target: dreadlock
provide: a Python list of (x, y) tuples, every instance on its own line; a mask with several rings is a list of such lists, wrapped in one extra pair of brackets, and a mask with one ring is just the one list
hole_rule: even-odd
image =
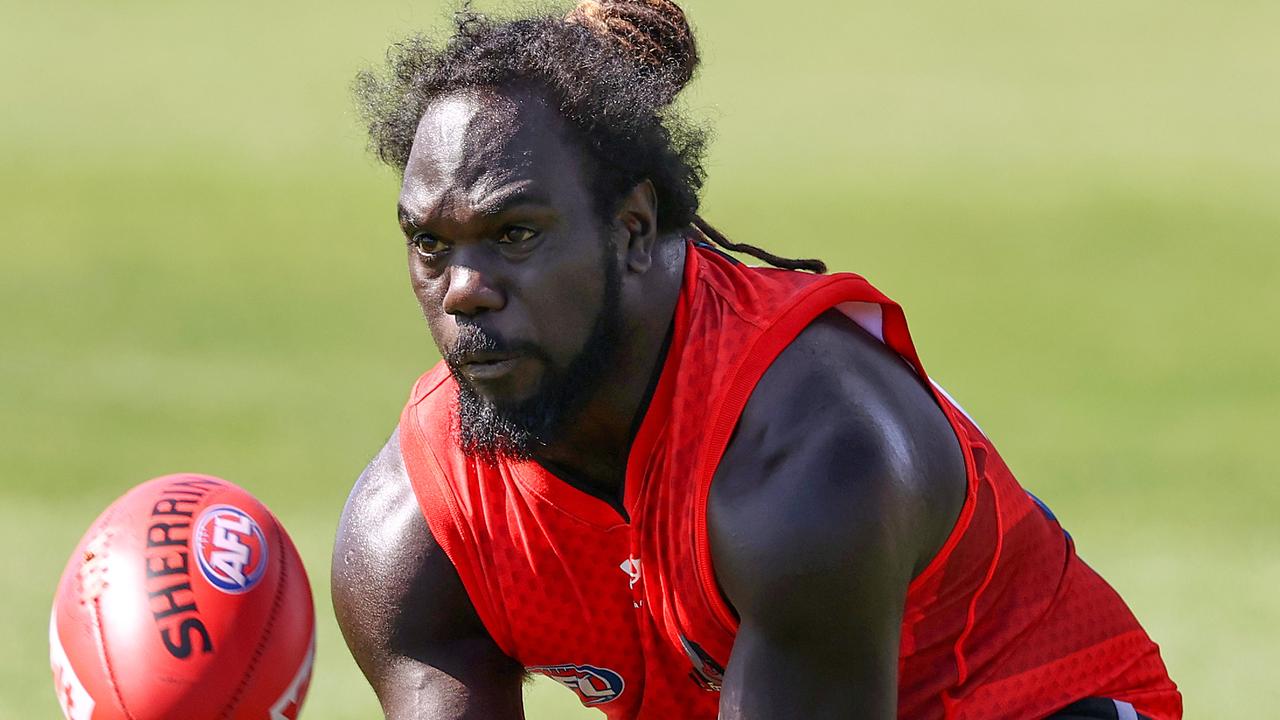
[(792, 259), (781, 257), (761, 248), (748, 244), (729, 241), (725, 236), (699, 216), (695, 215), (691, 226), (705, 238), (725, 249), (750, 255), (766, 262), (775, 267), (792, 270), (804, 270), (816, 273), (824, 273), (828, 270), (823, 260), (810, 258), (806, 259)]
[(454, 34), (440, 48), (418, 35), (391, 46), (383, 72), (365, 70), (357, 76), (354, 92), (369, 131), (371, 150), (385, 163), (404, 173), (418, 124), (431, 101), (449, 92), (472, 87), (534, 87), (550, 99), (575, 133), (590, 162), (597, 206), (604, 217), (612, 217), (624, 197), (638, 183), (647, 179), (653, 184), (659, 209), (658, 231), (693, 233), (729, 251), (745, 253), (777, 267), (825, 273), (822, 261), (785, 259), (751, 245), (731, 242), (697, 215), (704, 175), (703, 158), (709, 132), (681, 118), (670, 107), (700, 63), (694, 36), (682, 10), (672, 0), (583, 0), (566, 15), (542, 15), (495, 22), (466, 6), (454, 16)]

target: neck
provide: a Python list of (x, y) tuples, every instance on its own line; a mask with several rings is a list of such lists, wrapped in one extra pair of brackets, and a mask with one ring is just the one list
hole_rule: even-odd
[(631, 444), (665, 361), (665, 351), (683, 276), (685, 245), (681, 238), (663, 243), (653, 266), (624, 291), (624, 311), (625, 325), (615, 361), (595, 394), (566, 425), (556, 441), (534, 452), (535, 459), (570, 484), (620, 506)]

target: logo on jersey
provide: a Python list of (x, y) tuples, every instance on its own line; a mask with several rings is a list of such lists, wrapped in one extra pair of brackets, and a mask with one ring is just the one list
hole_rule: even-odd
[(589, 665), (563, 664), (565, 665), (535, 666), (526, 669), (530, 671), (543, 674), (577, 693), (582, 703), (587, 706), (596, 706), (616, 700), (623, 692), (625, 684), (621, 675), (612, 670)]
[(265, 574), (268, 560), (267, 542), (261, 529), (253, 518), (238, 508), (228, 505), (214, 505), (205, 510), (198, 519), (193, 540), (193, 553), (196, 557), (198, 566), (206, 580), (216, 588), (230, 594), (242, 594), (254, 588)]
[(629, 576), (629, 587), (634, 588), (641, 578), (641, 563), (640, 559), (633, 557), (629, 557), (620, 564), (620, 569)]
[(693, 665), (693, 669), (689, 676), (702, 689), (715, 692), (722, 691), (724, 668), (719, 664), (701, 647), (681, 634), (679, 637), (683, 648)]

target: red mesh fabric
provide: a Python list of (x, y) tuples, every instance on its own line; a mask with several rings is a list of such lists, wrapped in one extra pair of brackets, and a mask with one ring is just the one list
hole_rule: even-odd
[[(749, 393), (777, 353), (820, 313), (837, 306), (871, 308), (884, 341), (923, 374), (900, 309), (856, 274), (823, 276), (742, 266), (713, 251), (690, 245), (669, 356), (629, 458), (624, 501), (630, 522), (602, 501), (575, 489), (534, 464), (503, 462), (494, 468), (465, 458), (452, 440), (456, 386), (441, 365), (419, 379), (401, 420), (401, 442), (409, 474), (431, 531), (456, 566), (480, 617), (501, 647), (525, 666), (552, 676), (612, 718), (716, 718), (716, 670), (728, 663), (737, 623), (715, 587), (705, 527), (705, 504), (713, 472)], [(901, 643), (899, 715), (904, 718), (1025, 718), (1043, 716), (1082, 697), (1103, 696), (1126, 700), (1154, 720), (1181, 718), (1181, 700), (1154, 646), (1116, 593), (1078, 558), (1067, 536), (1022, 489), (981, 432), (940, 393), (938, 397), (965, 450), (970, 490), (959, 521), (944, 549), (908, 590)], [(622, 564), (639, 558), (639, 578)]]

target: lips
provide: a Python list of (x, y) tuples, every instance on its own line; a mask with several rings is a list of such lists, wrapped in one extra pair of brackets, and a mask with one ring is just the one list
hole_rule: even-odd
[(519, 353), (482, 351), (464, 356), (458, 364), (458, 369), (470, 379), (479, 381), (492, 380), (502, 377), (513, 370), (524, 357)]

